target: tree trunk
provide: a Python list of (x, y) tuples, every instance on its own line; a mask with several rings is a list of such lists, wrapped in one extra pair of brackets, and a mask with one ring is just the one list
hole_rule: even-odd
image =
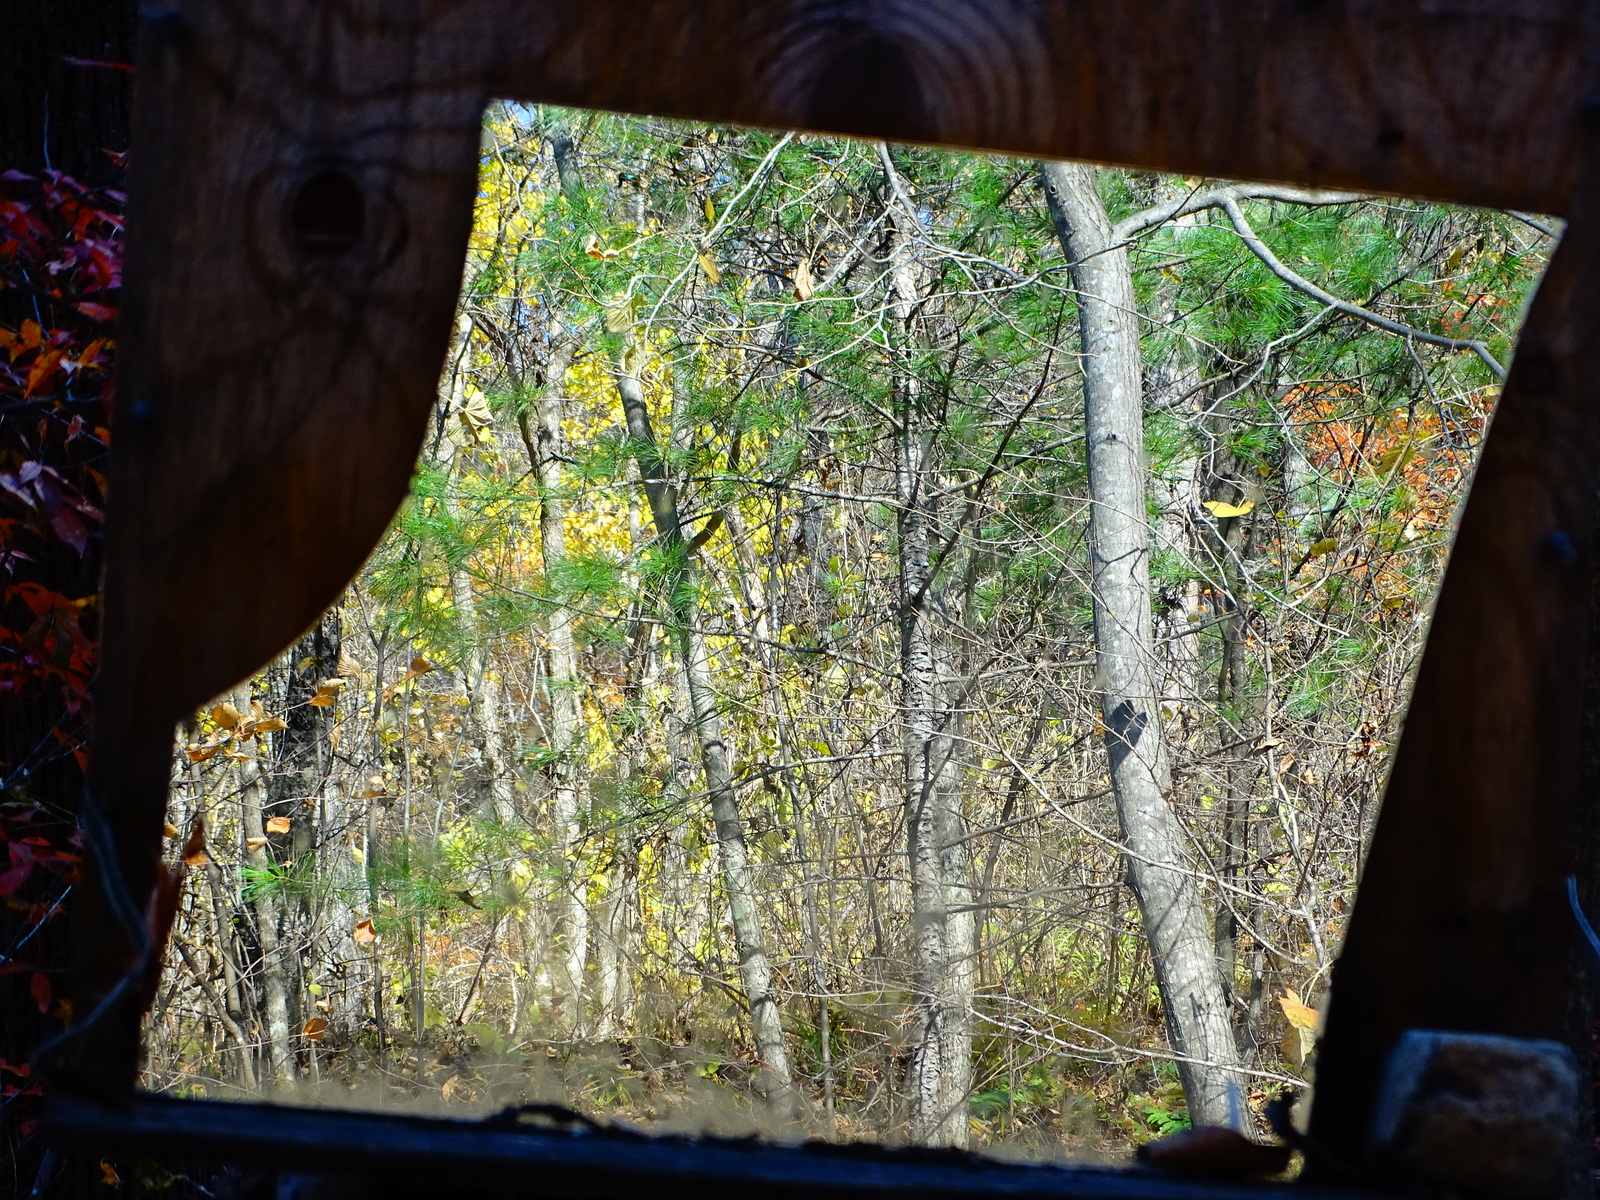
[[(912, 898), (913, 1039), (908, 1087), (910, 1137), (921, 1144), (966, 1147), (969, 1136), (968, 1102), (971, 1089), (971, 995), (974, 930), (952, 712), (946, 699), (950, 678), (950, 638), (932, 558), (937, 529), (936, 427), (915, 364), (905, 362), (896, 375), (898, 542), (900, 576), (901, 704), (906, 817)], [(887, 177), (893, 234), (891, 273), (901, 361), (912, 358), (919, 341), (923, 289), (919, 267), (918, 223), (886, 147), (879, 146)]]
[[(547, 630), (549, 645), (545, 683), (550, 712), (553, 758), (548, 768), (552, 794), (552, 830), (558, 875), (550, 913), (551, 975), (557, 1019), (568, 1032), (577, 1033), (582, 1025), (582, 988), (587, 958), (588, 908), (580, 851), (584, 833), (580, 817), (585, 805), (586, 752), (573, 612), (557, 602), (551, 613)], [(563, 385), (577, 346), (569, 337), (557, 349), (547, 373), (545, 394), (537, 401), (532, 422), (525, 411), (519, 418), (540, 499), (540, 540), (546, 592), (555, 597), (566, 558), (566, 516), (562, 462), (565, 454)]]
[[(1220, 599), (1226, 608), (1219, 623), (1224, 647), (1217, 695), (1224, 719), (1219, 732), (1226, 744), (1226, 797), (1223, 812), (1219, 876), (1226, 890), (1219, 897), (1215, 927), (1216, 951), (1224, 990), (1231, 1011), (1244, 1009), (1237, 995), (1239, 944), (1243, 927), (1238, 914), (1249, 911), (1249, 901), (1241, 892), (1252, 855), (1252, 792), (1260, 771), (1253, 745), (1262, 702), (1251, 684), (1247, 652), (1250, 618), (1242, 558), (1249, 552), (1249, 514), (1224, 520), (1219, 535), (1225, 594)], [(1227, 477), (1218, 498), (1236, 505), (1243, 499), (1243, 489)], [(1258, 1031), (1249, 1019), (1242, 1021), (1246, 1053), (1255, 1054)], [(1228, 475), (1236, 474), (1230, 461)]]
[[(505, 750), (500, 711), (499, 681), (491, 669), (489, 649), (481, 635), (472, 580), (464, 563), (452, 557), (448, 571), (452, 604), (466, 651), (463, 663), (463, 683), (470, 706), (469, 713), (480, 756), (478, 775), (483, 795), (497, 822), (510, 829), (518, 818), (513, 779)], [(463, 316), (458, 323), (457, 343), (451, 371), (446, 433), (441, 465), (446, 473), (465, 474), (467, 449), (476, 437), (461, 417), (467, 404), (466, 355), (472, 331), (471, 319)], [(464, 520), (458, 496), (447, 485), (443, 502), (452, 523), (459, 528)]]
[[(266, 1079), (275, 1087), (284, 1087), (295, 1081), (294, 1058), (290, 1038), (290, 994), (294, 977), (292, 947), (284, 945), (281, 898), (271, 874), (276, 863), (271, 853), (263, 815), (268, 791), (257, 760), (253, 758), (239, 763), (241, 780), (240, 793), (244, 864), (256, 877), (251, 908), (255, 915), (260, 952), (259, 1008), (264, 1026), (261, 1032)], [(246, 684), (233, 692), (233, 703), (242, 713), (250, 710), (250, 690)]]
[(684, 669), (691, 715), (690, 724), (699, 741), (703, 771), (713, 817), (755, 1048), (762, 1065), (758, 1086), (779, 1112), (793, 1113), (796, 1101), (758, 908), (755, 878), (750, 864), (732, 771), (732, 756), (718, 711), (706, 643), (700, 626), (691, 548), (683, 536), (675, 488), (667, 478), (639, 380), (619, 363), (617, 381), (630, 439), (661, 544), (673, 563), (667, 582), (671, 595), (672, 616)]
[(1140, 342), (1132, 280), (1125, 251), (1116, 246), (1093, 168), (1052, 162), (1041, 168), (1049, 209), (1077, 291), (1092, 515), (1089, 539), (1097, 662), (1105, 737), (1131, 884), (1139, 900), (1173, 1050), (1177, 1053), (1191, 1118), (1196, 1124), (1240, 1125), (1244, 1111), (1234, 1068), (1239, 1064), (1222, 981), (1213, 951), (1212, 933), (1192, 871), (1185, 835), (1169, 803), (1170, 767), (1158, 698), (1152, 623), (1148, 520), (1146, 516)]

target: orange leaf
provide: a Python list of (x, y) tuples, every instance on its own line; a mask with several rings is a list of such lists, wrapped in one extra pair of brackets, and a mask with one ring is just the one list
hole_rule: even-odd
[(323, 1017), (311, 1017), (303, 1027), (302, 1032), (308, 1041), (319, 1043), (323, 1040), (329, 1023)]
[(99, 1165), (102, 1176), (102, 1181), (106, 1186), (117, 1187), (121, 1185), (121, 1179), (114, 1167), (108, 1161), (101, 1161)]
[(357, 924), (352, 934), (353, 940), (359, 945), (367, 945), (377, 940), (378, 936), (370, 919), (366, 919)]
[(264, 849), (268, 844), (268, 839), (265, 837), (246, 837), (245, 840), (246, 847), (252, 851), (258, 851)]
[(280, 731), (287, 729), (287, 724), (283, 719), (276, 717), (271, 717), (256, 723), (254, 729), (256, 734)]
[(231, 730), (238, 726), (242, 715), (231, 703), (223, 702), (213, 707), (209, 714), (216, 723), (223, 728)]
[(265, 828), (268, 833), (282, 834), (291, 831), (291, 821), (289, 817), (281, 816), (274, 816), (266, 820)]
[(48, 1012), (53, 991), (49, 978), (41, 972), (35, 971), (30, 981), (30, 993), (41, 1013)]
[(163, 827), (163, 834), (165, 838), (174, 839), (178, 837), (180, 833), (179, 828), (170, 822), (166, 822)]
[(192, 866), (203, 865), (208, 859), (206, 848), (204, 817), (198, 814), (194, 819), (189, 835), (182, 847), (182, 858), (185, 864)]
[(52, 349), (39, 354), (30, 371), (23, 396), (31, 396), (38, 387), (46, 380), (59, 364), (62, 354), (59, 350)]
[(342, 678), (334, 677), (321, 682), (315, 695), (306, 702), (311, 706), (318, 707), (330, 707), (336, 702), (337, 694), (346, 681)]
[(1291, 1025), (1302, 1029), (1315, 1030), (1318, 1023), (1318, 1014), (1315, 1009), (1305, 1004), (1299, 995), (1292, 989), (1286, 989), (1285, 994), (1278, 1001)]

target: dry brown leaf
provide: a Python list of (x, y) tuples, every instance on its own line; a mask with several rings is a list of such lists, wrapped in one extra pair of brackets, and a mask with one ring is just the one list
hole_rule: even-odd
[(246, 847), (252, 851), (258, 851), (264, 849), (268, 844), (268, 839), (265, 837), (246, 837), (245, 840)]
[(167, 821), (163, 827), (163, 835), (169, 839), (175, 839), (179, 836), (181, 832), (177, 826)]
[(203, 815), (197, 815), (194, 820), (188, 837), (183, 844), (181, 852), (183, 861), (186, 865), (195, 866), (202, 865), (209, 859), (206, 849), (205, 828)]
[(211, 710), (209, 714), (215, 723), (226, 729), (232, 730), (240, 723), (241, 715), (235, 706), (227, 702), (216, 704)]
[(258, 734), (286, 730), (288, 725), (282, 718), (272, 717), (256, 723), (253, 731)]
[(1311, 1052), (1315, 1045), (1316, 1038), (1312, 1031), (1292, 1025), (1287, 1028), (1282, 1043), (1283, 1060), (1297, 1070), (1304, 1070)]
[(221, 752), (223, 756), (236, 761), (254, 761), (251, 755), (231, 749), (223, 748)]
[(108, 1161), (101, 1161), (99, 1165), (102, 1177), (102, 1181), (106, 1186), (117, 1187), (121, 1185), (121, 1179), (115, 1168)]
[(291, 826), (291, 821), (289, 817), (283, 816), (276, 816), (266, 819), (265, 828), (268, 833), (279, 834), (289, 833)]
[(349, 678), (366, 678), (366, 672), (359, 662), (347, 653), (341, 651), (336, 669), (339, 676)]
[(1316, 1010), (1305, 1003), (1293, 989), (1286, 989), (1285, 994), (1278, 1001), (1291, 1025), (1298, 1028), (1315, 1031), (1319, 1019)]
[(357, 924), (353, 930), (352, 937), (357, 945), (367, 945), (376, 941), (378, 936), (370, 919), (365, 919)]
[(190, 760), (197, 763), (206, 761), (213, 757), (220, 751), (221, 747), (217, 745), (204, 745), (192, 743), (185, 747), (185, 753)]
[(802, 259), (795, 271), (795, 295), (798, 300), (805, 301), (810, 299), (814, 293), (814, 288), (810, 259)]
[(346, 680), (337, 676), (321, 681), (314, 696), (307, 701), (310, 706), (317, 707), (329, 707), (334, 705), (339, 691), (344, 685)]
[(312, 1017), (305, 1022), (302, 1031), (303, 1036), (309, 1041), (319, 1044), (323, 1039), (328, 1027), (328, 1021), (321, 1017)]

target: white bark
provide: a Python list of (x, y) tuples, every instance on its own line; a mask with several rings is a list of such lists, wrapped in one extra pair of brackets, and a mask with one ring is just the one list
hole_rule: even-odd
[(1208, 921), (1191, 869), (1186, 837), (1170, 805), (1170, 767), (1159, 702), (1153, 640), (1145, 479), (1139, 326), (1126, 251), (1117, 244), (1091, 167), (1051, 162), (1041, 169), (1050, 212), (1077, 291), (1092, 515), (1089, 536), (1097, 663), (1106, 743), (1131, 883), (1138, 897), (1173, 1048), (1177, 1053), (1191, 1117), (1197, 1124), (1240, 1125), (1243, 1109), (1236, 1071), (1238, 1057)]
[[(551, 978), (556, 1019), (570, 1033), (582, 1032), (583, 986), (588, 944), (588, 908), (582, 859), (584, 786), (587, 771), (573, 612), (558, 604), (551, 614), (547, 631), (550, 646), (545, 684), (550, 711), (553, 760), (549, 767), (552, 795), (552, 833), (559, 871), (550, 920)], [(524, 424), (524, 435), (540, 497), (541, 552), (546, 580), (558, 574), (566, 559), (564, 481), (561, 463), (564, 451), (562, 386), (574, 354), (570, 340), (558, 351), (551, 365), (546, 393), (537, 403), (535, 421)]]
[[(910, 1137), (927, 1145), (966, 1147), (969, 1139), (968, 1105), (971, 1089), (971, 1014), (975, 931), (952, 712), (948, 706), (950, 637), (931, 560), (938, 524), (933, 497), (939, 492), (935, 431), (916, 372), (907, 368), (896, 375), (898, 541), (900, 575), (901, 699), (905, 797), (912, 894), (913, 1038), (908, 1087)], [(885, 146), (879, 147), (891, 195), (893, 311), (905, 356), (917, 344), (924, 296), (917, 219)]]
[(676, 493), (665, 472), (639, 380), (619, 365), (617, 380), (628, 430), (659, 538), (675, 564), (668, 582), (690, 709), (690, 725), (699, 740), (702, 766), (711, 808), (755, 1048), (762, 1067), (757, 1086), (779, 1112), (793, 1113), (796, 1100), (759, 914), (755, 877), (749, 858), (732, 770), (732, 755), (717, 705), (706, 641), (700, 625), (691, 553), (682, 531)]

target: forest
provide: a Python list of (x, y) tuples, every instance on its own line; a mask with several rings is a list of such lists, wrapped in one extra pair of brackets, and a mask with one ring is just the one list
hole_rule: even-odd
[[(1541, 216), (528, 106), (497, 105), (484, 126), (479, 199), (453, 340), (411, 498), (345, 597), (271, 667), (194, 717), (177, 735), (166, 845), (188, 878), (147, 1032), (147, 1088), (223, 1100), (258, 1097), (478, 1114), (518, 1101), (552, 1101), (645, 1127), (968, 1146), (1030, 1156), (1113, 1156), (1193, 1121), (1251, 1126), (1269, 1099), (1314, 1077), (1317, 1021), (1453, 525), (1527, 300), (1560, 229)], [(241, 522), (273, 521), (238, 495)]]

